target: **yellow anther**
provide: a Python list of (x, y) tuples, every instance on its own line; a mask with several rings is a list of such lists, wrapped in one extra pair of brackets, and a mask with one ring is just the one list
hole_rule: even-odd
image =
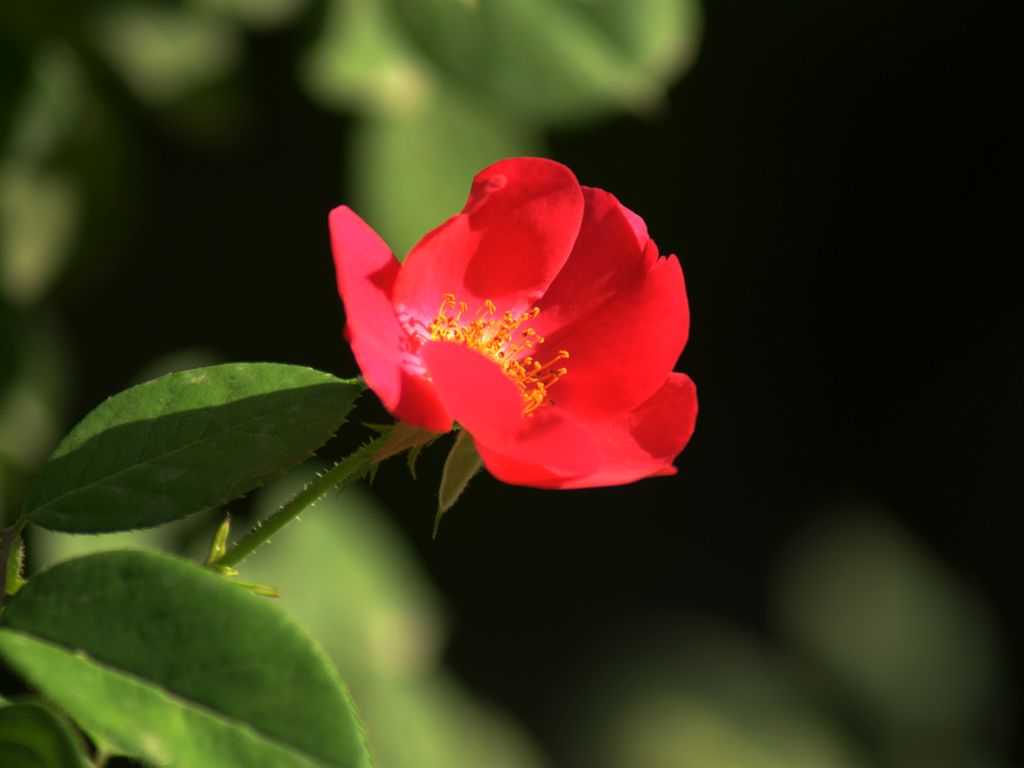
[[(519, 355), (544, 343), (544, 339), (531, 327), (520, 328), (523, 324), (536, 318), (540, 312), (538, 306), (517, 314), (507, 310), (496, 318), (497, 306), (488, 298), (471, 316), (473, 320), (462, 320), (469, 307), (466, 302), (458, 301), (453, 293), (445, 293), (436, 316), (428, 326), (431, 340), (444, 340), (464, 345), (483, 354), (500, 366), (505, 374), (514, 381), (521, 390), (524, 414), (529, 414), (537, 408), (551, 403), (547, 390), (566, 374), (567, 368), (550, 369), (554, 364), (569, 357), (568, 351), (560, 349), (548, 363), (541, 364), (531, 354), (519, 360)], [(513, 344), (517, 331), (522, 340)]]

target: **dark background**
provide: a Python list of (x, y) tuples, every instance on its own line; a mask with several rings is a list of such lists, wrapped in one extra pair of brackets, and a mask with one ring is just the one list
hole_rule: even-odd
[[(990, 609), (1008, 658), (996, 733), (1019, 762), (1024, 755), (1013, 693), (1022, 683), (1019, 569), (1022, 341), (1019, 283), (1008, 277), (1010, 199), (997, 183), (1007, 160), (1012, 92), (1002, 85), (1011, 60), (1007, 9), (983, 2), (712, 2), (699, 58), (661, 112), (644, 118), (620, 117), (551, 135), (551, 156), (570, 165), (583, 183), (608, 189), (644, 217), (659, 246), (682, 257), (693, 317), (691, 338), (678, 366), (697, 381), (701, 411), (694, 440), (678, 460), (679, 475), (623, 488), (557, 493), (503, 486), (489, 477), (477, 478), (431, 542), (434, 481), (443, 451), (427, 454), (416, 485), (397, 466), (383, 469), (375, 487), (442, 589), (455, 626), (446, 661), (467, 684), (510, 711), (557, 756), (560, 701), (577, 676), (579, 659), (607, 640), (656, 617), (697, 614), (723, 620), (755, 633), (771, 633), (769, 584), (782, 552), (825, 511), (851, 500), (884, 508)], [(352, 124), (312, 103), (285, 73), (311, 35), (312, 22), (247, 36), (245, 83), (253, 112), (233, 141), (196, 145), (126, 98), (136, 190), (130, 203), (136, 222), (122, 245), (125, 255), (98, 280), (72, 274), (55, 293), (71, 338), (78, 378), (71, 421), (129, 382), (153, 357), (185, 347), (208, 348), (224, 359), (291, 361), (350, 376), (357, 371), (341, 337), (343, 311), (334, 289), (325, 213), (350, 194), (339, 182), (340, 141)], [(628, 361), (608, 360), (609, 377)]]

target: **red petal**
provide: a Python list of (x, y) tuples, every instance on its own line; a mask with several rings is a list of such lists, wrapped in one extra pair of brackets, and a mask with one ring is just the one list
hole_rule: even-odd
[(647, 400), (629, 413), (614, 421), (595, 424), (594, 429), (604, 454), (601, 469), (589, 477), (569, 482), (562, 487), (590, 487), (629, 483), (644, 477), (676, 473), (671, 461), (684, 449), (693, 434), (698, 410), (696, 387), (686, 374), (672, 373), (662, 386)]
[(403, 371), (401, 396), (398, 405), (391, 411), (396, 418), (409, 424), (440, 433), (445, 433), (452, 429), (453, 421), (438, 399), (435, 390), (429, 381), (418, 375)]
[(404, 263), (394, 290), (394, 306), (425, 323), (433, 319), (445, 293), (452, 293), (475, 308), (490, 298), (503, 310), (521, 311), (533, 305), (565, 264), (580, 228), (583, 212), (583, 198), (578, 182), (568, 168), (553, 161), (536, 158), (515, 158), (496, 163), (476, 176), (464, 210), (428, 234), (413, 249)]
[(642, 245), (646, 245), (649, 240), (648, 230), (643, 219), (632, 211), (624, 206), (620, 205), (621, 209), (634, 231), (638, 241)]
[(585, 316), (613, 297), (625, 286), (640, 278), (658, 256), (644, 254), (649, 241), (643, 221), (619, 203), (613, 195), (601, 190), (583, 187), (585, 206), (583, 219), (574, 248), (564, 267), (537, 304), (542, 311), (533, 325), (538, 332), (545, 334)]
[(481, 455), (491, 473), (503, 480), (510, 475), (518, 479), (506, 481), (538, 487), (563, 489), (607, 486), (624, 484), (648, 477), (675, 474), (673, 460), (683, 449), (692, 435), (697, 414), (697, 403), (695, 385), (686, 375), (673, 373), (665, 383), (652, 397), (628, 414), (611, 422), (598, 422), (588, 425), (603, 453), (598, 468), (584, 476), (570, 477), (560, 476), (543, 468), (524, 466), (516, 459), (481, 450)]
[(542, 466), (510, 458), (477, 443), (477, 449), (489, 473), (503, 482), (511, 484), (538, 488), (553, 489), (563, 488), (563, 484), (574, 478), (579, 479), (580, 475), (559, 475)]
[(413, 424), (441, 432), (450, 429), (451, 420), (437, 401), (428, 383), (402, 368), (409, 334), (398, 323), (390, 297), (400, 266), (387, 246), (373, 230), (349, 208), (342, 206), (331, 211), (329, 219), (338, 290), (345, 306), (347, 325), (346, 330), (354, 355), (366, 381), (389, 410), (398, 417)]
[[(569, 358), (562, 363), (568, 372), (551, 388), (551, 397), (559, 406), (589, 421), (632, 409), (652, 395), (664, 381), (684, 348), (689, 326), (689, 314), (682, 271), (676, 256), (655, 260), (651, 268), (630, 282), (623, 282), (597, 305), (586, 296), (578, 301), (588, 310), (556, 330), (537, 329), (547, 338), (537, 356), (541, 361), (560, 350), (568, 350)], [(543, 307), (537, 321), (545, 315)]]
[[(557, 475), (578, 477), (594, 471), (600, 454), (587, 429), (572, 417), (554, 408), (543, 407), (527, 417), (522, 414), (523, 402), (518, 387), (503, 373), (498, 365), (474, 350), (449, 342), (427, 342), (420, 352), (431, 377), (439, 399), (448, 412), (471, 434), (486, 464), (488, 455), (495, 453), (511, 458), (532, 471), (546, 471)], [(531, 484), (514, 473), (499, 478), (514, 483)]]
[(571, 355), (564, 365), (569, 372), (551, 393), (560, 407), (589, 418), (630, 409), (651, 395), (670, 371), (686, 341), (689, 317), (682, 274), (676, 259), (659, 260), (656, 245), (650, 240), (642, 220), (605, 191), (584, 188), (586, 206), (580, 233), (571, 257), (538, 305), (542, 311), (532, 325), (547, 341), (537, 355), (542, 360), (563, 349)]

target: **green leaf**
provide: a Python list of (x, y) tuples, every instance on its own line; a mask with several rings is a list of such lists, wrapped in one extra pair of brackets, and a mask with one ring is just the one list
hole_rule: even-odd
[(352, 187), (359, 192), (354, 205), (363, 217), (378, 231), (400, 259), (424, 235), (463, 207), (474, 175), (489, 164), (510, 156), (539, 154), (539, 141), (530, 130), (504, 118), (487, 103), (475, 103), (445, 92), (406, 110), (372, 116), (357, 128), (350, 142), (348, 167), (352, 169)]
[(6, 768), (84, 768), (88, 765), (80, 741), (67, 725), (55, 714), (43, 705), (31, 702), (0, 706), (0, 764)]
[(255, 363), (221, 365), (170, 374), (127, 390), (107, 400), (84, 418), (58, 446), (33, 484), (25, 508), (30, 520), (49, 529), (73, 532), (106, 532), (152, 526), (217, 506), (241, 496), (308, 457), (336, 432), (364, 385), (356, 380), (345, 381), (312, 369), (277, 364)]
[(438, 500), (438, 509), (435, 519), (433, 535), (436, 537), (441, 518), (457, 501), (471, 480), (481, 469), (482, 463), (472, 438), (468, 432), (461, 429), (448, 456), (443, 470)]
[(110, 750), (161, 765), (231, 768), (338, 766), (369, 766), (364, 738), (348, 694), (319, 647), (275, 606), (199, 566), (164, 555), (128, 551), (93, 555), (64, 563), (35, 576), (10, 602), (0, 625), (0, 654), (12, 668), (57, 703)]
[(452, 82), (498, 102), (508, 111), (538, 122), (576, 120), (612, 109), (644, 110), (664, 99), (667, 87), (692, 61), (700, 34), (701, 16), (697, 0), (433, 0), (393, 0), (411, 37)]

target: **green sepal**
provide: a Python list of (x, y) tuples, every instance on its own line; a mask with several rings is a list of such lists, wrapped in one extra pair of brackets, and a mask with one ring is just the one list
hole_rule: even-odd
[(482, 468), (482, 462), (471, 436), (466, 430), (460, 430), (446, 460), (442, 475), (438, 498), (438, 507), (434, 522), (433, 537), (436, 538), (442, 516), (457, 502), (470, 481)]

